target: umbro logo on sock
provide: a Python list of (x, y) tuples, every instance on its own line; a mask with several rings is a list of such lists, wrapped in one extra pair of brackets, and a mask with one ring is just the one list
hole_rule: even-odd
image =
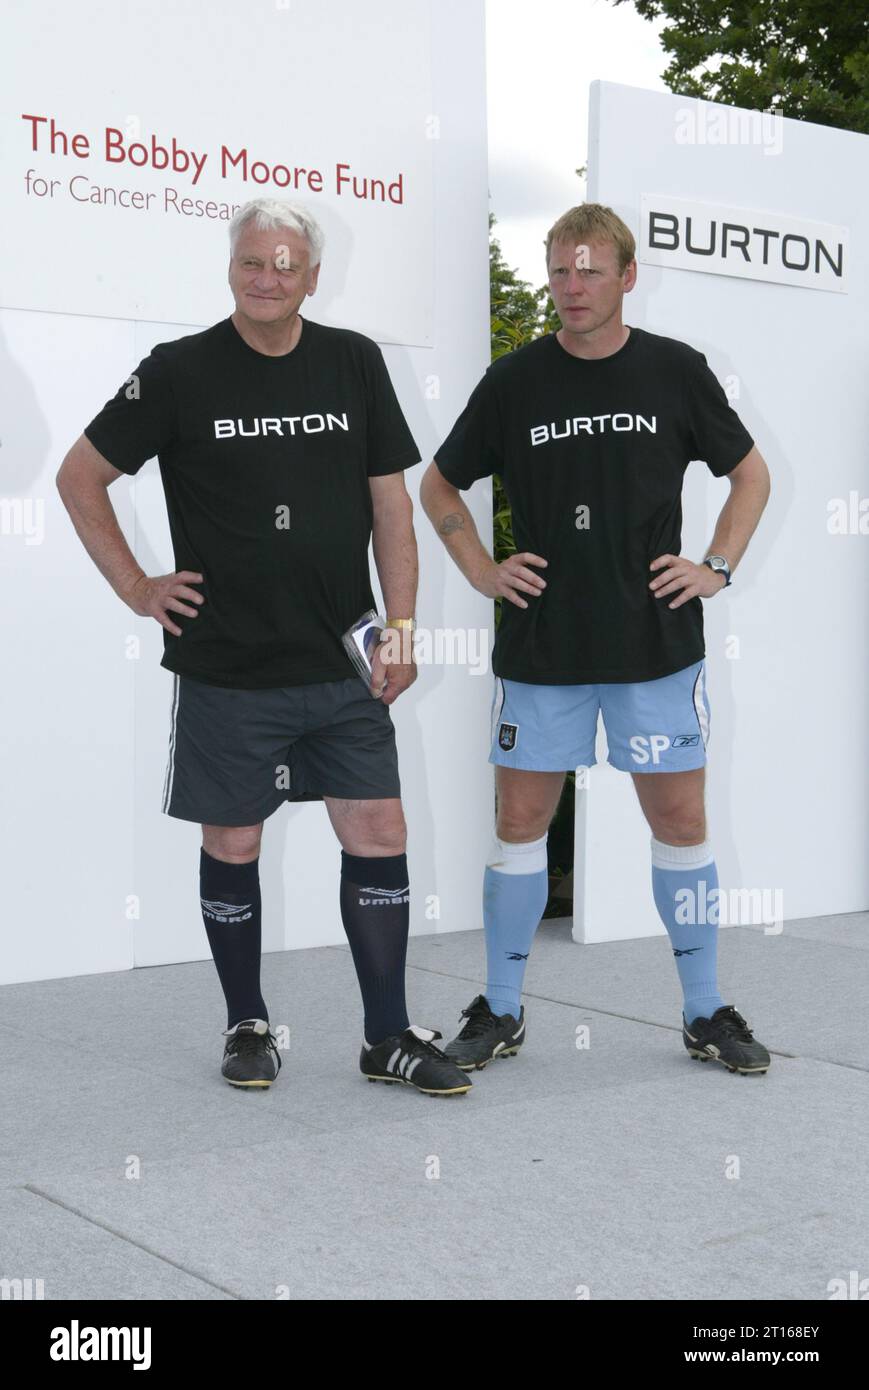
[(694, 948), (674, 949), (672, 954), (676, 957), (694, 953), (703, 948), (699, 947)]
[(506, 955), (508, 960), (527, 960), (529, 952), (524, 954), (517, 952), (507, 952)]
[[(358, 906), (401, 904), (410, 902), (409, 885), (406, 885), (402, 888), (392, 889), (373, 887), (365, 887), (359, 889)], [(371, 897), (362, 897), (365, 893), (376, 895)]]
[(200, 899), (201, 907), (205, 916), (215, 921), (223, 924), (240, 922), (248, 920), (253, 916), (251, 903), (241, 905), (224, 903), (220, 901)]

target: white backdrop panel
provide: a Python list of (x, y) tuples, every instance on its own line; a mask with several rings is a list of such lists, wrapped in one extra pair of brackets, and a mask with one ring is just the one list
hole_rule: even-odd
[[(637, 287), (625, 301), (625, 322), (691, 343), (704, 352), (771, 468), (773, 496), (732, 587), (705, 604), (709, 696), (712, 711), (708, 791), (709, 828), (724, 889), (781, 892), (785, 918), (865, 910), (869, 904), (869, 859), (866, 854), (869, 673), (865, 636), (869, 614), (869, 537), (828, 531), (830, 500), (869, 497), (869, 414), (867, 410), (869, 277), (864, 256), (852, 256), (845, 294), (640, 264)], [(850, 246), (861, 247), (869, 235), (869, 138), (785, 119), (778, 152), (765, 152), (763, 144), (685, 142), (686, 121), (700, 131), (729, 109), (609, 83), (594, 83), (591, 95), (588, 197), (613, 206), (638, 236), (642, 195), (657, 193), (709, 204), (770, 211), (850, 229)], [(597, 767), (577, 802), (575, 936), (588, 941), (663, 934), (650, 892), (649, 836), (627, 777)], [(683, 553), (701, 559), (729, 487), (695, 462), (686, 475)]]
[[(5, 909), (0, 968), (2, 981), (29, 980), (130, 967), (133, 957), (133, 921), (125, 896), (133, 892), (133, 665), (124, 658), (128, 610), (120, 604), (75, 539), (53, 481), (61, 457), (81, 427), (82, 402), (92, 397), (94, 358), (126, 359), (134, 349), (131, 325), (8, 311), (0, 312), (0, 394), (4, 431), (2, 444), (4, 521), (0, 541), (4, 670), (2, 705), (4, 888)], [(124, 491), (114, 498), (122, 527), (130, 534), (132, 509)], [(28, 511), (42, 520), (32, 531), (33, 545), (14, 522)]]
[[(163, 815), (161, 796), (167, 756), (172, 675), (160, 667), (162, 628), (136, 616), (115, 597), (79, 543), (54, 487), (54, 474), (71, 443), (152, 344), (195, 330), (164, 323), (8, 309), (0, 312), (4, 417), (4, 527), (0, 542), (6, 594), (2, 635), (6, 660), (3, 709), (5, 794), (6, 916), (22, 930), (4, 932), (0, 982), (46, 978), (209, 957), (198, 901), (199, 828)], [(356, 237), (328, 244), (319, 293), (307, 304), (310, 317), (337, 321), (331, 285), (366, 285), (373, 296), (405, 296), (415, 275), (425, 284), (433, 217), (438, 219), (432, 348), (385, 346), (386, 361), (424, 461), (405, 475), (415, 504), (421, 573), (418, 614), (421, 626), (478, 629), (491, 624), (491, 603), (467, 587), (417, 504), (418, 479), (489, 360), (487, 198), (483, 10), (478, 0), (438, 0), (419, 20), (430, 37), (434, 88), (421, 87), (412, 130), (426, 140), (433, 178), (432, 215), (410, 275), (391, 237), (380, 240), (373, 261)], [(453, 931), (479, 926), (481, 869), (493, 826), (492, 772), (485, 759), (492, 678), (455, 666), (423, 666), (416, 684), (394, 707), (408, 836), (413, 932)], [(338, 903), (339, 850), (321, 802), (282, 807), (266, 824), (261, 861), (264, 950), (344, 943)], [(146, 573), (165, 573), (173, 562), (158, 466), (153, 460), (133, 479), (119, 478), (109, 493), (125, 533)], [(323, 104), (340, 107), (344, 131), (379, 130), (380, 95), (361, 80), (346, 90), (330, 88)], [(220, 121), (242, 119), (252, 105), (269, 107), (256, 68), (242, 64), (237, 83), (220, 94)], [(224, 282), (226, 230), (215, 222), (208, 231), (216, 247), (213, 319), (226, 316), (233, 306)], [(333, 22), (345, 6), (318, 5), (320, 46), (352, 45), (354, 32)], [(183, 240), (157, 276), (181, 294), (194, 252)], [(233, 42), (234, 29), (221, 32), (227, 6), (208, 6), (208, 45)], [(469, 501), (482, 535), (491, 536), (491, 496), (482, 486)], [(389, 28), (387, 6), (365, 11), (371, 41)], [(306, 114), (303, 139), (318, 137), (320, 107)], [(42, 515), (43, 538), (28, 545), (27, 522)], [(126, 111), (130, 104), (115, 78), (116, 101)], [(357, 325), (382, 340), (378, 321)], [(109, 71), (124, 72), (121, 53)], [(385, 131), (384, 151), (396, 133)]]

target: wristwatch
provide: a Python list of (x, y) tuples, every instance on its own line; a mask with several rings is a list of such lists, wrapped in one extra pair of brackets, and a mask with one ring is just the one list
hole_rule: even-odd
[(726, 559), (719, 555), (708, 555), (702, 563), (707, 566), (716, 573), (723, 573), (725, 577), (725, 588), (731, 584), (731, 572), (730, 567)]
[(407, 629), (413, 632), (416, 628), (416, 620), (413, 618), (387, 618), (385, 625), (386, 628)]

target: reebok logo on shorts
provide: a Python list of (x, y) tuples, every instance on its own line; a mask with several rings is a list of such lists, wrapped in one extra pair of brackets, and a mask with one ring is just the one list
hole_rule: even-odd
[(499, 728), (498, 743), (500, 748), (505, 751), (511, 751), (516, 747), (518, 735), (518, 725), (506, 723), (502, 723)]
[(250, 910), (252, 903), (241, 905), (229, 904), (214, 900), (208, 900), (200, 899), (202, 911), (206, 917), (223, 924), (242, 922), (251, 918), (253, 914)]
[(696, 747), (700, 744), (700, 733), (688, 735), (677, 735), (672, 740), (666, 735), (661, 734), (643, 735), (635, 735), (630, 738), (631, 756), (636, 763), (645, 764), (650, 761), (654, 764), (659, 764), (663, 753), (670, 749), (686, 749)]

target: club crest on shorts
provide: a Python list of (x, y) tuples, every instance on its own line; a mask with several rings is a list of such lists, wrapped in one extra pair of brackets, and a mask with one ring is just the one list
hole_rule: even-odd
[(498, 741), (499, 747), (504, 751), (511, 751), (516, 747), (518, 732), (518, 725), (507, 723), (501, 723), (499, 730)]

